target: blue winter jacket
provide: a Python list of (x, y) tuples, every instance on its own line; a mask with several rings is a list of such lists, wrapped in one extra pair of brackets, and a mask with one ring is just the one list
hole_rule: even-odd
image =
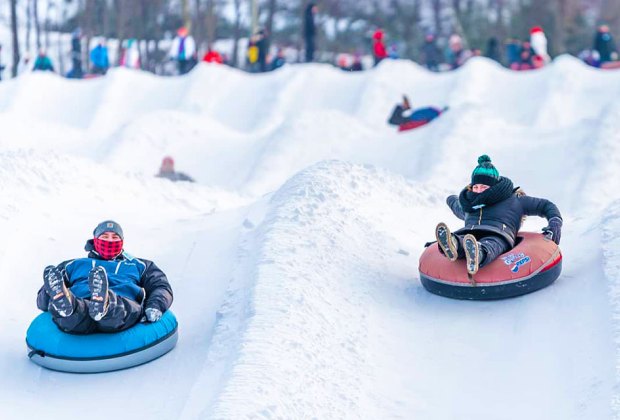
[[(124, 252), (113, 260), (103, 260), (92, 248), (92, 240), (87, 243), (86, 249), (90, 251), (87, 257), (70, 260), (61, 263), (56, 267), (62, 272), (65, 283), (75, 297), (89, 299), (91, 295), (88, 283), (88, 276), (91, 269), (96, 266), (104, 267), (108, 276), (109, 288), (118, 295), (145, 304), (142, 306), (159, 309), (163, 313), (171, 306), (173, 298), (172, 290), (165, 274), (151, 261), (134, 257)], [(47, 310), (49, 299), (43, 287), (38, 291), (37, 306), (42, 310)]]
[(91, 64), (96, 67), (106, 69), (109, 67), (108, 48), (103, 46), (99, 45), (91, 50), (90, 57)]

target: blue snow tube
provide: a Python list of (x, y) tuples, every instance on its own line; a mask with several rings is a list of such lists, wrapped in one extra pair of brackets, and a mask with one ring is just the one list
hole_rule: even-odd
[(112, 371), (128, 368), (149, 362), (163, 355), (173, 349), (178, 339), (178, 323), (173, 313), (168, 309), (157, 323), (140, 323), (129, 329), (116, 333), (101, 333), (85, 335), (75, 335), (66, 333), (60, 330), (53, 321), (50, 312), (44, 312), (35, 318), (28, 329), (26, 340), (30, 360), (43, 367), (58, 371), (78, 373), (92, 373)]

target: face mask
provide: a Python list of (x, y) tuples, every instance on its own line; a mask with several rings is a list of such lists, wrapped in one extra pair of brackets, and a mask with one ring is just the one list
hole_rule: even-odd
[(115, 258), (122, 252), (123, 244), (123, 240), (117, 241), (108, 241), (96, 238), (93, 239), (94, 247), (97, 253), (103, 258), (107, 260), (111, 260)]

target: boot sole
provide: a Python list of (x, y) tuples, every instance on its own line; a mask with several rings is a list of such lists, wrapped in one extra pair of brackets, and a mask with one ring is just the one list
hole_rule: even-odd
[(98, 266), (97, 268), (90, 271), (88, 279), (89, 283), (89, 288), (91, 292), (91, 297), (88, 303), (89, 315), (93, 320), (98, 321), (102, 319), (107, 312), (108, 290), (108, 286), (107, 275), (104, 269)]
[(54, 281), (50, 281), (50, 276), (55, 268), (46, 268), (44, 272), (44, 284), (45, 290), (50, 299), (50, 303), (61, 317), (67, 317), (73, 313), (73, 308), (68, 289), (66, 287), (62, 278), (62, 275), (58, 276), (58, 280)]
[(473, 235), (469, 234), (464, 237), (463, 242), (465, 250), (466, 258), (466, 263), (468, 274), (472, 275), (476, 274), (479, 269), (479, 247), (478, 243), (476, 239)]
[(454, 245), (450, 239), (451, 233), (449, 229), (445, 223), (439, 223), (436, 228), (435, 232), (437, 241), (443, 252), (446, 257), (451, 261), (456, 261), (458, 256), (457, 251)]

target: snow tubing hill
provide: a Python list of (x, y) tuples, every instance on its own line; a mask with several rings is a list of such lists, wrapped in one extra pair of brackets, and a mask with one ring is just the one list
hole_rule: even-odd
[(543, 288), (554, 282), (560, 276), (562, 265), (562, 255), (558, 246), (552, 241), (537, 233), (519, 232), (518, 243), (514, 248), (483, 268), (473, 278), (473, 282), (468, 276), (465, 260), (450, 261), (440, 253), (438, 244), (434, 243), (427, 247), (420, 258), (419, 271), (422, 284), (429, 292), (442, 296), (456, 299), (485, 300), (508, 298), (526, 294)]
[(75, 335), (62, 332), (54, 323), (49, 312), (42, 313), (34, 319), (27, 331), (26, 341), (28, 348), (30, 360), (39, 365), (46, 368), (59, 371), (78, 373), (92, 373), (112, 371), (128, 368), (152, 361), (173, 349), (178, 339), (178, 323), (173, 313), (168, 309), (157, 323), (140, 323), (130, 329), (116, 333), (101, 333), (86, 335)]

